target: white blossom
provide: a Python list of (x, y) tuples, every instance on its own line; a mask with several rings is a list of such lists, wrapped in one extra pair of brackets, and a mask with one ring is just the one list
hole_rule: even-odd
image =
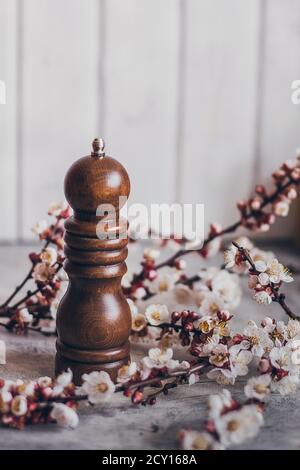
[(3, 414), (8, 412), (10, 408), (10, 403), (12, 400), (12, 394), (8, 391), (4, 390), (0, 390), (0, 413), (2, 413)]
[(196, 382), (196, 375), (193, 373), (189, 375), (188, 380), (188, 384), (190, 385), (194, 385)]
[(247, 375), (248, 371), (248, 365), (251, 361), (253, 356), (251, 352), (249, 350), (245, 350), (241, 349), (239, 345), (234, 345), (229, 349), (231, 370), (237, 375), (235, 376), (243, 376)]
[(151, 348), (148, 352), (148, 356), (143, 358), (142, 362), (143, 362), (145, 366), (149, 369), (155, 368), (157, 369), (161, 369), (168, 366), (173, 356), (173, 349), (169, 348), (165, 350), (158, 348)]
[(293, 281), (293, 279), (289, 272), (287, 268), (282, 265), (275, 257), (266, 264), (264, 261), (259, 261), (255, 262), (255, 269), (260, 273), (258, 277), (259, 277), (259, 281), (265, 285), (269, 283), (273, 283), (276, 284), (282, 281), (287, 283)]
[(271, 390), (274, 391), (278, 392), (283, 396), (295, 393), (297, 391), (297, 387), (299, 383), (299, 376), (297, 375), (290, 375), (290, 374), (285, 376), (279, 380), (273, 380), (271, 384)]
[(118, 373), (117, 382), (121, 383), (125, 383), (129, 381), (131, 378), (137, 371), (137, 364), (134, 362), (129, 363), (131, 364), (123, 365), (118, 371)]
[(50, 417), (57, 422), (58, 425), (65, 427), (75, 428), (78, 424), (79, 421), (77, 413), (71, 408), (64, 404), (60, 403), (54, 403), (53, 407), (50, 414)]
[(174, 290), (174, 295), (175, 299), (178, 304), (190, 305), (194, 304), (195, 300), (195, 296), (193, 290), (188, 287), (187, 285), (181, 284), (177, 284)]
[(217, 368), (213, 369), (207, 373), (207, 377), (212, 380), (215, 380), (218, 384), (223, 385), (229, 385), (229, 384), (233, 385), (235, 381), (236, 377), (236, 375), (231, 370), (227, 369)]
[(273, 367), (287, 371), (291, 371), (294, 367), (294, 364), (292, 363), (291, 356), (291, 350), (287, 347), (274, 347), (271, 351), (269, 355), (269, 358), (271, 363)]
[(19, 417), (20, 416), (24, 416), (27, 412), (28, 406), (26, 397), (22, 395), (17, 395), (12, 399), (11, 406), (11, 410), (14, 415)]
[(246, 397), (250, 398), (254, 398), (260, 401), (264, 401), (269, 394), (270, 392), (271, 376), (268, 374), (263, 374), (257, 377), (251, 377), (248, 381), (244, 388), (244, 390)]
[(292, 339), (300, 335), (300, 323), (298, 320), (294, 319), (289, 319), (288, 323), (286, 327), (286, 333), (288, 338), (291, 339)]
[(158, 304), (152, 304), (154, 305), (150, 305), (146, 308), (145, 315), (148, 321), (151, 325), (156, 326), (160, 325), (160, 324), (169, 322), (170, 318), (170, 314), (168, 310), (166, 305)]
[(263, 423), (263, 417), (261, 411), (260, 413), (255, 405), (246, 405), (239, 410), (226, 413), (215, 420), (215, 427), (221, 441), (225, 446), (241, 444), (246, 440), (255, 437)]
[(47, 263), (45, 264), (53, 265), (56, 263), (57, 259), (57, 250), (52, 247), (47, 247), (47, 248), (43, 250), (41, 254), (41, 258), (42, 262)]
[(158, 257), (160, 253), (159, 251), (152, 248), (148, 248), (144, 250), (143, 255), (146, 260), (151, 261), (155, 261)]
[(65, 388), (72, 383), (73, 374), (70, 368), (68, 370), (60, 374), (56, 379), (57, 384)]
[(278, 201), (273, 204), (273, 210), (274, 214), (278, 216), (285, 217), (288, 215), (290, 208), (290, 202), (287, 198)]
[(88, 374), (83, 374), (82, 378), (83, 382), (82, 388), (84, 392), (88, 395), (88, 399), (90, 403), (96, 404), (101, 402), (106, 401), (110, 398), (115, 391), (115, 386), (107, 372), (103, 371), (99, 372), (95, 371)]
[(142, 300), (145, 296), (147, 293), (145, 288), (141, 286), (137, 287), (132, 294), (136, 300)]
[(42, 262), (35, 265), (33, 273), (33, 277), (36, 281), (40, 282), (45, 283), (52, 279), (55, 273), (55, 269), (47, 263)]
[(258, 328), (255, 322), (250, 321), (246, 327), (243, 332), (243, 334), (245, 337), (240, 346), (245, 349), (251, 349), (253, 355), (260, 357), (266, 352), (270, 351), (273, 347), (273, 343), (269, 337), (268, 333), (262, 328)]
[(239, 285), (239, 279), (236, 274), (232, 274), (224, 270), (220, 270), (218, 274), (212, 279), (211, 285), (212, 291), (220, 297), (224, 303), (224, 310), (232, 310), (236, 309), (240, 302), (241, 298), (241, 289)]
[(186, 450), (223, 450), (224, 446), (218, 441), (208, 432), (200, 432), (192, 430), (183, 430), (180, 434), (181, 449)]
[(147, 321), (146, 317), (142, 314), (140, 314), (138, 313), (132, 317), (132, 327), (131, 325), (132, 331), (138, 332), (143, 330), (147, 325)]
[[(300, 340), (298, 339), (292, 339), (288, 341), (285, 346), (290, 352), (291, 356), (291, 363), (296, 366), (300, 366)], [(294, 367), (293, 370), (295, 370)]]
[(47, 376), (42, 376), (44, 377), (40, 377), (37, 382), (39, 386), (39, 387), (44, 388), (48, 387), (52, 384), (52, 380), (51, 378)]
[(164, 270), (160, 270), (154, 280), (145, 279), (144, 285), (148, 288), (151, 293), (156, 294), (167, 292), (171, 290), (175, 287), (175, 284), (179, 278), (178, 271), (170, 268)]
[(267, 305), (271, 304), (272, 300), (272, 298), (266, 291), (262, 290), (257, 292), (256, 292), (253, 297), (255, 301), (259, 304), (263, 305)]
[(194, 324), (195, 328), (199, 329), (201, 332), (206, 334), (210, 332), (216, 325), (216, 323), (215, 319), (208, 315), (204, 315), (204, 316), (194, 322)]
[(229, 408), (232, 404), (232, 398), (231, 394), (228, 390), (224, 389), (223, 389), (221, 393), (217, 394), (213, 394), (208, 397), (208, 415), (209, 419), (215, 419), (220, 416), (225, 407)]
[(26, 308), (24, 308), (19, 311), (19, 317), (22, 322), (27, 323), (31, 323), (33, 319), (33, 315), (29, 313), (28, 309)]
[(220, 297), (220, 296), (213, 292), (210, 292), (205, 295), (203, 302), (201, 304), (199, 311), (202, 315), (206, 315), (214, 317), (218, 314), (217, 313), (224, 309), (224, 302)]
[(67, 209), (67, 205), (66, 203), (58, 202), (55, 201), (50, 204), (48, 208), (48, 214), (51, 215), (58, 217), (61, 213), (63, 211)]
[(31, 397), (34, 395), (36, 383), (34, 381), (30, 381), (26, 383), (21, 387), (18, 387), (18, 389), (19, 393), (27, 397)]
[(38, 235), (39, 235), (43, 232), (48, 228), (48, 224), (47, 221), (43, 220), (39, 222), (32, 228), (32, 232)]
[(211, 352), (209, 359), (209, 362), (213, 365), (217, 366), (218, 367), (222, 367), (227, 361), (228, 363), (229, 354), (227, 346), (223, 344), (217, 344)]
[(197, 348), (196, 348), (200, 357), (204, 357), (209, 356), (213, 349), (218, 345), (220, 340), (220, 336), (217, 334), (212, 334), (214, 335), (210, 336), (207, 337), (205, 342), (200, 344)]
[(195, 282), (193, 286), (194, 290), (197, 290), (198, 288), (202, 289), (203, 283), (204, 281), (207, 285), (211, 285), (212, 280), (217, 274), (220, 270), (219, 268), (212, 266), (201, 270), (198, 272), (198, 276), (201, 281)]

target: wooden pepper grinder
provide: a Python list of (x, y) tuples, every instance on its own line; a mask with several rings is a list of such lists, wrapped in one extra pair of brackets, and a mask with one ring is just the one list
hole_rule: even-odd
[[(94, 139), (92, 154), (79, 159), (69, 169), (65, 178), (65, 195), (75, 214), (65, 221), (65, 251), (66, 259), (64, 267), (69, 277), (68, 289), (59, 306), (57, 316), (57, 325), (58, 337), (56, 347), (56, 374), (70, 367), (73, 372), (74, 382), (80, 385), (82, 374), (98, 370), (106, 370), (115, 379), (119, 368), (130, 360), (129, 336), (131, 328), (131, 318), (130, 309), (121, 289), (121, 279), (127, 270), (125, 262), (127, 255), (127, 221), (119, 217), (119, 211), (124, 203), (120, 202), (119, 196), (128, 197), (130, 190), (130, 182), (127, 172), (119, 162), (104, 154), (104, 143), (102, 139)], [(109, 208), (105, 211), (108, 230), (117, 233), (114, 238), (104, 238), (102, 233), (96, 232), (97, 226), (105, 216), (100, 217), (95, 214), (100, 204), (111, 204), (115, 210), (115, 218)]]

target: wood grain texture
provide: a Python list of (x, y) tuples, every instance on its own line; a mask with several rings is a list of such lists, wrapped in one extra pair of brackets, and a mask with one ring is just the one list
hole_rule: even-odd
[(202, 0), (185, 2), (186, 37), (185, 42), (185, 71), (183, 85), (184, 118), (181, 150), (182, 162), (180, 197), (182, 202), (204, 203), (206, 224), (217, 221), (223, 224), (228, 224), (238, 217), (235, 206), (236, 200), (249, 196), (251, 190), (254, 165), (254, 154), (256, 103), (259, 1), (243, 2), (236, 0)]
[(17, 14), (17, 4), (15, 0), (0, 0), (0, 17), (1, 21), (0, 30), (0, 80), (5, 81), (6, 91), (6, 104), (0, 104), (0, 210), (1, 218), (0, 241), (15, 241), (17, 237), (17, 196), (18, 192), (17, 183), (18, 178), (17, 157), (17, 128), (18, 124), (17, 115)]
[[(74, 210), (74, 215), (66, 223), (66, 244), (65, 249), (66, 259), (64, 267), (69, 277), (68, 289), (59, 306), (57, 316), (57, 329), (58, 333), (56, 363), (56, 374), (71, 367), (76, 384), (80, 384), (82, 375), (97, 370), (106, 370), (115, 381), (119, 368), (130, 361), (130, 347), (128, 339), (131, 329), (131, 318), (130, 309), (121, 288), (121, 280), (127, 269), (125, 262), (128, 252), (126, 246), (127, 240), (126, 236), (127, 222), (120, 219), (119, 212), (121, 207), (119, 197), (129, 198), (130, 186), (129, 176), (123, 166), (116, 160), (108, 156), (100, 156), (92, 154), (76, 160), (67, 172), (65, 179), (65, 195), (70, 205)], [(115, 208), (116, 214), (111, 210), (106, 217), (96, 216), (99, 204), (109, 204)], [(115, 233), (113, 238), (106, 238), (108, 228)], [(93, 240), (92, 246), (89, 240)]]
[[(158, 449), (177, 449), (177, 433), (182, 427), (199, 429), (207, 413), (206, 402), (210, 394), (219, 393), (223, 387), (203, 377), (200, 384), (181, 386), (171, 391), (167, 397), (161, 396), (155, 406), (139, 407), (132, 406), (129, 399), (117, 393), (110, 402), (91, 407), (81, 406), (79, 412), (79, 425), (74, 431), (51, 425), (31, 426), (20, 432), (15, 432), (10, 429), (1, 429), (1, 449)], [(18, 336), (0, 330), (0, 339), (5, 340), (7, 347), (7, 364), (0, 367), (0, 376), (12, 379), (34, 379), (38, 377), (53, 374), (53, 358), (55, 354), (55, 339), (36, 335)], [(243, 443), (237, 448), (250, 449), (299, 449), (300, 395), (299, 389), (296, 394), (289, 397), (282, 397), (277, 393), (272, 393), (265, 414), (265, 425), (256, 437)], [(0, 276), (1, 280), (0, 301), (5, 299), (15, 284), (16, 278), (28, 262), (28, 247), (0, 247)], [(285, 319), (279, 307), (261, 306), (254, 304), (247, 286), (247, 279), (242, 280), (244, 294), (241, 305), (233, 319), (235, 331), (240, 331), (251, 317), (259, 324), (263, 317), (271, 314), (278, 319)], [(290, 305), (296, 313), (300, 311), (299, 298), (300, 279), (298, 275), (294, 282), (288, 285), (286, 291)], [(281, 250), (271, 244), (270, 248), (285, 265), (300, 264), (300, 257), (291, 251)], [(136, 244), (131, 246), (128, 262), (130, 271), (137, 265), (141, 257), (142, 251), (135, 251), (139, 248)], [(241, 377), (231, 389), (234, 398), (243, 400), (246, 377)], [(133, 360), (138, 360), (145, 355), (150, 344), (132, 347)], [(159, 298), (155, 301), (173, 304), (174, 298)], [(199, 270), (199, 259), (195, 257), (192, 269)], [(213, 260), (214, 265), (221, 265), (222, 255)], [(201, 267), (205, 267), (208, 262), (201, 260)], [(182, 306), (174, 304), (174, 308), (182, 308)], [(252, 374), (257, 375), (255, 367)]]
[(30, 228), (35, 221), (43, 218), (50, 201), (63, 199), (63, 180), (65, 172), (73, 160), (86, 152), (86, 142), (90, 142), (96, 134), (98, 111), (97, 93), (98, 79), (98, 29), (99, 12), (97, 0), (52, 0), (26, 0), (23, 20), (24, 24), (23, 85), (24, 94), (23, 99), (24, 112), (23, 119), (23, 207), (23, 219), (22, 236), (28, 239), (30, 235)]

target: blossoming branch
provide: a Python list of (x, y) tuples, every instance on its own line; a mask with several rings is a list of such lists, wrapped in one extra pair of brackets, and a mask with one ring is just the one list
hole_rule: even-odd
[[(255, 189), (255, 195), (247, 201), (240, 201), (236, 204), (241, 217), (234, 223), (225, 228), (216, 223), (212, 224), (207, 238), (203, 242), (201, 248), (192, 250), (205, 258), (212, 257), (220, 250), (222, 237), (227, 234), (234, 233), (238, 229), (243, 227), (254, 232), (265, 232), (269, 230), (271, 225), (275, 223), (277, 216), (284, 217), (288, 215), (291, 202), (297, 198), (297, 191), (300, 181), (300, 154), (297, 159), (287, 161), (277, 170), (272, 174), (274, 189), (270, 192), (262, 185), (257, 185)], [(138, 273), (133, 274), (126, 284), (125, 293), (129, 298), (146, 300), (160, 291), (168, 290), (181, 280), (189, 284), (184, 275), (180, 271), (185, 268), (185, 263), (182, 257), (190, 253), (190, 249), (180, 248), (170, 257), (159, 263), (155, 262), (160, 252), (146, 250), (142, 264), (142, 270)], [(163, 267), (173, 271), (173, 279), (170, 280), (172, 274), (167, 275), (158, 273)], [(173, 237), (177, 243), (181, 241)], [(194, 283), (192, 278), (189, 283)]]

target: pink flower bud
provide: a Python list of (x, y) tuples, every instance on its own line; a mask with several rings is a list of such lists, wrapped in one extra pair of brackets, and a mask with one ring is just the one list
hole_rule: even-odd
[(260, 195), (265, 196), (266, 194), (266, 188), (262, 185), (257, 185), (255, 189), (256, 193)]
[(264, 359), (261, 359), (259, 363), (258, 368), (261, 373), (267, 373), (270, 368), (270, 363), (268, 359), (262, 358)]
[(147, 277), (150, 281), (153, 281), (157, 276), (157, 271), (152, 269), (148, 272)]
[(198, 319), (199, 318), (199, 314), (196, 312), (191, 312), (191, 313), (190, 317), (192, 321), (194, 321)]
[(140, 286), (141, 287), (137, 287), (137, 288), (133, 293), (134, 298), (139, 300), (144, 299), (142, 298), (146, 295), (146, 291), (145, 288)]
[(132, 396), (132, 401), (134, 404), (138, 404), (141, 403), (141, 402), (143, 398), (143, 393), (141, 391), (137, 390), (137, 392), (136, 390)]
[(229, 311), (223, 310), (219, 312), (218, 313), (218, 318), (222, 321), (228, 321), (231, 317), (231, 315)]
[(263, 223), (258, 226), (258, 231), (261, 232), (266, 232), (270, 229), (270, 225), (266, 223)]
[(297, 161), (295, 160), (288, 160), (284, 162), (281, 167), (282, 170), (290, 170), (294, 169), (295, 165), (296, 167)]
[(288, 189), (286, 193), (286, 197), (291, 200), (293, 200), (297, 198), (297, 192), (295, 188), (293, 187), (292, 187)]
[(276, 371), (277, 378), (280, 380), (288, 375), (288, 371), (287, 371), (283, 369), (280, 369)]
[(194, 327), (192, 322), (189, 322), (184, 325), (184, 330), (189, 332), (193, 330)]
[(273, 324), (274, 322), (272, 318), (268, 317), (266, 317), (262, 320), (261, 324), (263, 327), (268, 326), (274, 325)]
[(185, 269), (187, 264), (186, 265), (186, 261), (182, 259), (176, 259), (174, 263), (174, 267), (179, 270), (181, 270)]
[(296, 168), (291, 172), (291, 176), (295, 181), (299, 181), (300, 177), (300, 168), (298, 167)]
[(243, 338), (243, 336), (239, 334), (236, 334), (232, 339), (233, 343), (236, 344), (240, 344), (242, 342)]
[(41, 389), (41, 392), (45, 399), (47, 399), (51, 397), (52, 395), (52, 389), (49, 387), (45, 387)]
[(273, 204), (273, 210), (275, 215), (283, 217), (287, 216), (289, 212), (290, 206), (289, 200), (286, 198), (285, 198), (278, 201)]
[(257, 197), (252, 199), (249, 202), (249, 204), (252, 210), (256, 211), (260, 209), (261, 207), (261, 202), (262, 202), (260, 198)]
[(244, 212), (247, 206), (247, 203), (244, 201), (238, 201), (237, 204), (237, 208), (242, 212)]
[(210, 225), (210, 234), (212, 235), (220, 233), (222, 230), (222, 229), (221, 225), (217, 223), (214, 223)]
[(185, 310), (183, 311), (182, 312), (182, 319), (186, 319), (188, 318), (190, 313), (189, 310)]
[(180, 313), (176, 311), (172, 313), (171, 318), (172, 323), (176, 323), (181, 317), (181, 313)]
[(286, 172), (280, 169), (276, 171), (272, 174), (272, 176), (275, 180), (279, 180), (279, 181), (285, 178), (286, 176)]

